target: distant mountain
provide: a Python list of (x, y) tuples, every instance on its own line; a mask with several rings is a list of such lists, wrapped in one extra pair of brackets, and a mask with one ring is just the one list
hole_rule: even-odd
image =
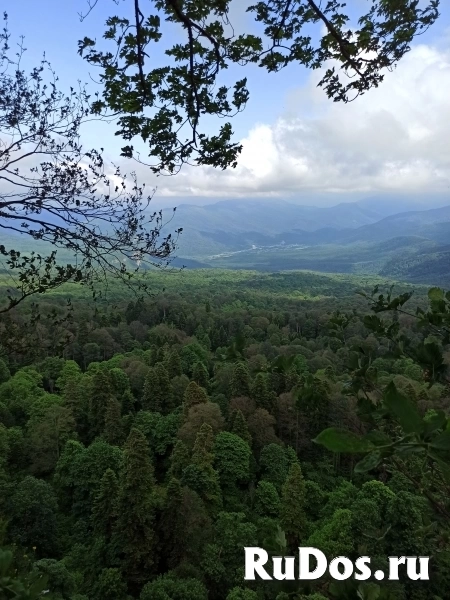
[[(356, 203), (342, 203), (332, 207), (298, 206), (285, 201), (228, 200), (205, 206), (181, 205), (162, 231), (164, 235), (179, 227), (183, 228), (176, 259), (171, 263), (176, 267), (199, 268), (216, 267), (257, 269), (271, 271), (301, 269), (321, 272), (375, 274), (411, 282), (435, 284), (450, 288), (450, 205), (426, 210), (411, 210), (385, 216), (390, 207), (370, 199)], [(1, 241), (9, 248), (16, 248), (26, 254), (35, 249), (36, 242), (29, 237), (1, 233)], [(69, 252), (63, 250), (57, 253), (63, 263), (74, 259)], [(52, 250), (51, 245), (40, 243), (39, 248), (44, 255)]]
[(386, 207), (382, 207), (378, 213), (376, 206), (368, 207), (369, 202), (359, 203), (342, 203), (332, 207), (320, 208), (294, 205), (284, 201), (255, 201), (229, 200), (205, 206), (181, 205), (170, 223), (170, 227), (183, 227), (183, 233), (180, 239), (180, 253), (184, 256), (199, 259), (226, 252), (249, 249), (253, 246), (267, 246), (283, 244), (348, 244), (356, 242), (380, 242), (396, 237), (419, 236), (442, 244), (450, 239), (450, 206), (422, 211), (410, 211), (384, 217)]
[(330, 208), (317, 208), (292, 205), (286, 202), (225, 201), (202, 207), (183, 207), (177, 214), (178, 224), (184, 229), (181, 239), (180, 255), (217, 267), (238, 268), (251, 268), (268, 271), (300, 269), (328, 272), (377, 274), (408, 281), (450, 286), (450, 206), (420, 211), (408, 211), (383, 217), (388, 207), (381, 206), (379, 212), (366, 201), (362, 203), (343, 203)]
[(340, 241), (346, 243), (357, 241), (379, 241), (401, 236), (420, 236), (441, 243), (447, 243), (450, 239), (450, 206), (433, 209), (425, 211), (412, 211), (390, 216), (370, 225), (363, 226), (352, 232), (347, 232), (345, 236), (340, 236)]
[(186, 229), (192, 228), (197, 231), (212, 232), (225, 231), (229, 234), (250, 231), (267, 235), (295, 229), (300, 229), (304, 231), (313, 231), (328, 226), (338, 229), (358, 227), (375, 222), (384, 216), (379, 214), (374, 210), (361, 206), (357, 203), (343, 203), (336, 206), (323, 208), (296, 205), (282, 200), (227, 200), (204, 206), (197, 206), (185, 204), (178, 207), (171, 225), (180, 226)]

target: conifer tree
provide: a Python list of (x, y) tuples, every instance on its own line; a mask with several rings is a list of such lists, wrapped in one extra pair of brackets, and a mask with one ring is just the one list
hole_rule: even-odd
[(119, 402), (113, 397), (108, 399), (105, 415), (105, 427), (103, 435), (106, 441), (112, 445), (121, 445), (123, 438), (123, 426), (121, 416), (121, 407)]
[(83, 439), (88, 427), (88, 403), (83, 393), (83, 388), (81, 378), (69, 378), (65, 384), (63, 393), (64, 403), (66, 407), (70, 409), (76, 424), (76, 431)]
[(186, 444), (181, 440), (177, 440), (170, 457), (170, 467), (168, 473), (168, 477), (180, 479), (182, 475), (183, 471), (188, 465), (190, 461), (190, 453), (188, 448)]
[(92, 439), (99, 435), (103, 432), (105, 425), (105, 419), (107, 406), (109, 401), (113, 396), (113, 394), (109, 378), (107, 372), (102, 369), (98, 369), (92, 377), (92, 384), (89, 402), (89, 412), (90, 434)]
[(245, 363), (239, 362), (235, 364), (231, 380), (231, 392), (233, 397), (250, 396), (250, 377), (248, 369)]
[(120, 480), (118, 508), (119, 516), (115, 533), (116, 543), (121, 548), (121, 563), (128, 581), (137, 586), (148, 580), (154, 563), (154, 549), (155, 545), (154, 524), (154, 500), (153, 496), (154, 482), (153, 466), (151, 462), (148, 443), (143, 433), (133, 427), (124, 448), (124, 465)]
[(305, 535), (306, 527), (305, 500), (306, 487), (299, 462), (295, 462), (290, 467), (287, 479), (282, 488), (281, 509), (281, 526), (285, 533), (289, 549), (293, 550), (300, 545)]
[(192, 454), (191, 463), (184, 469), (183, 474), (182, 483), (186, 485), (199, 494), (206, 504), (214, 510), (220, 507), (222, 500), (218, 474), (213, 467), (214, 455), (212, 452), (214, 441), (213, 431), (210, 425), (204, 423), (201, 427), (197, 435)]
[(209, 351), (211, 351), (212, 344), (211, 341), (210, 337), (206, 332), (199, 341), (201, 345)]
[(155, 368), (151, 367), (148, 371), (144, 383), (142, 396), (141, 401), (142, 406), (143, 410), (146, 410), (154, 412), (161, 412), (161, 405), (157, 402), (160, 398), (157, 390), (158, 384), (158, 380)]
[(218, 332), (218, 336), (217, 340), (218, 342), (218, 346), (226, 346), (228, 342), (228, 337), (226, 332), (223, 326), (220, 326)]
[(184, 374), (179, 376), (174, 377), (171, 381), (171, 385), (173, 404), (174, 408), (178, 407), (182, 405), (183, 401), (184, 394), (190, 382), (188, 377)]
[(183, 399), (184, 407), (184, 412), (187, 416), (189, 409), (198, 404), (207, 403), (209, 400), (207, 392), (194, 381), (191, 381), (187, 387), (185, 391)]
[(192, 462), (199, 465), (212, 464), (214, 457), (212, 453), (214, 442), (214, 435), (212, 427), (204, 422), (197, 434), (192, 454)]
[(155, 367), (155, 371), (157, 380), (157, 387), (154, 393), (155, 402), (161, 407), (161, 412), (165, 415), (169, 413), (173, 408), (172, 391), (170, 380), (166, 367), (162, 363), (158, 363)]
[(183, 500), (183, 496), (182, 487), (179, 480), (175, 478), (171, 478), (167, 487), (166, 494), (166, 500), (164, 508), (162, 512), (160, 523), (162, 549), (162, 555), (167, 564), (167, 569), (174, 569), (179, 563), (181, 559), (183, 551), (183, 547), (186, 542), (184, 538), (184, 515), (182, 514), (181, 507)]
[(208, 389), (209, 379), (209, 374), (207, 369), (202, 362), (198, 362), (194, 365), (193, 372), (193, 379), (197, 384), (205, 389)]
[(0, 358), (0, 384), (5, 382), (11, 377), (10, 372), (8, 367), (2, 358)]
[(102, 477), (99, 490), (94, 500), (92, 511), (92, 523), (95, 533), (104, 537), (108, 543), (111, 539), (118, 514), (118, 498), (119, 488), (116, 475), (112, 469), (107, 469)]
[(135, 405), (136, 401), (131, 390), (127, 389), (122, 396), (122, 409), (121, 411), (124, 416), (131, 414), (132, 416), (135, 412)]
[(233, 412), (231, 419), (232, 424), (231, 427), (231, 432), (240, 437), (249, 444), (250, 448), (252, 443), (252, 437), (249, 431), (248, 426), (242, 411), (238, 409)]
[(150, 352), (148, 362), (149, 366), (152, 367), (156, 365), (158, 357), (158, 350), (157, 346), (153, 344), (150, 348)]
[(258, 373), (255, 378), (253, 383), (251, 387), (251, 397), (255, 402), (257, 408), (261, 408), (265, 409), (269, 412), (273, 412), (274, 402), (274, 394), (269, 388), (266, 375), (262, 373)]
[(162, 414), (168, 414), (172, 407), (172, 390), (167, 370), (165, 366), (161, 363), (157, 363), (154, 367), (150, 368), (145, 379), (142, 398), (142, 405), (144, 409), (154, 412), (159, 412)]
[(181, 376), (182, 374), (182, 368), (181, 359), (179, 353), (176, 349), (172, 349), (169, 354), (167, 362), (167, 369), (170, 380), (174, 377)]

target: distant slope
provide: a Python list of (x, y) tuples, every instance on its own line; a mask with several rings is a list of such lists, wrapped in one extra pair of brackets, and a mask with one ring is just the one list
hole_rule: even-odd
[(245, 232), (253, 232), (271, 236), (277, 233), (299, 229), (303, 231), (314, 231), (321, 228), (330, 227), (337, 229), (355, 228), (378, 221), (382, 216), (374, 210), (363, 207), (356, 203), (342, 203), (336, 206), (323, 208), (295, 205), (282, 200), (269, 201), (265, 200), (258, 201), (252, 200), (227, 200), (204, 206), (182, 205), (178, 207), (171, 225), (204, 232), (214, 232), (225, 231), (229, 234)]
[(268, 246), (282, 244), (304, 244), (308, 245), (329, 244), (349, 244), (359, 242), (379, 242), (400, 237), (417, 236), (444, 244), (450, 239), (450, 206), (422, 211), (411, 211), (385, 217), (377, 212), (375, 207), (368, 208), (360, 203), (342, 203), (334, 207), (320, 208), (294, 205), (284, 201), (257, 201), (231, 200), (205, 206), (180, 205), (169, 227), (183, 227), (183, 233), (180, 239), (180, 254), (197, 259), (226, 252), (249, 249), (253, 246)]
[(335, 232), (352, 229), (374, 223), (382, 217), (373, 210), (360, 206), (355, 203), (343, 203), (333, 207), (323, 208), (296, 205), (280, 200), (275, 201), (231, 200), (204, 206), (180, 205), (168, 227), (172, 229), (183, 227), (183, 233), (180, 239), (180, 251), (183, 255), (199, 258), (209, 254), (215, 254), (228, 250), (236, 250), (248, 248), (254, 244), (295, 243), (316, 243), (317, 231), (321, 230), (319, 241), (333, 241)]
[(339, 239), (343, 243), (347, 243), (357, 241), (380, 241), (401, 236), (420, 236), (444, 244), (450, 240), (450, 205), (442, 208), (433, 209), (425, 211), (412, 211), (387, 217), (375, 223), (363, 226), (352, 232), (347, 232)]

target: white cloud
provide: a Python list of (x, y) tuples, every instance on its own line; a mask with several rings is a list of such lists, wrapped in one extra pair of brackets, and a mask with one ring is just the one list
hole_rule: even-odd
[(450, 179), (450, 51), (422, 45), (413, 48), (393, 73), (387, 73), (381, 86), (347, 105), (330, 101), (316, 85), (321, 77), (320, 71), (312, 73), (306, 85), (288, 94), (285, 112), (272, 124), (255, 124), (243, 141), (243, 150), (236, 170), (219, 171), (212, 168), (185, 168), (174, 178), (158, 178), (158, 196), (203, 196), (218, 197), (295, 196), (302, 193), (399, 192), (449, 192)]

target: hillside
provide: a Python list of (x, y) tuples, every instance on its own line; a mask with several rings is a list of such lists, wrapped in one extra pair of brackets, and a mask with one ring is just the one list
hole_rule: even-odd
[(379, 212), (368, 200), (361, 203), (343, 203), (330, 208), (317, 208), (293, 205), (286, 202), (225, 201), (202, 207), (182, 206), (176, 217), (176, 224), (183, 227), (178, 256), (215, 267), (266, 270), (304, 269), (322, 272), (379, 274), (413, 282), (450, 285), (450, 263), (447, 243), (450, 238), (450, 206), (424, 210), (408, 211), (382, 217), (388, 210), (388, 206), (381, 203)]

